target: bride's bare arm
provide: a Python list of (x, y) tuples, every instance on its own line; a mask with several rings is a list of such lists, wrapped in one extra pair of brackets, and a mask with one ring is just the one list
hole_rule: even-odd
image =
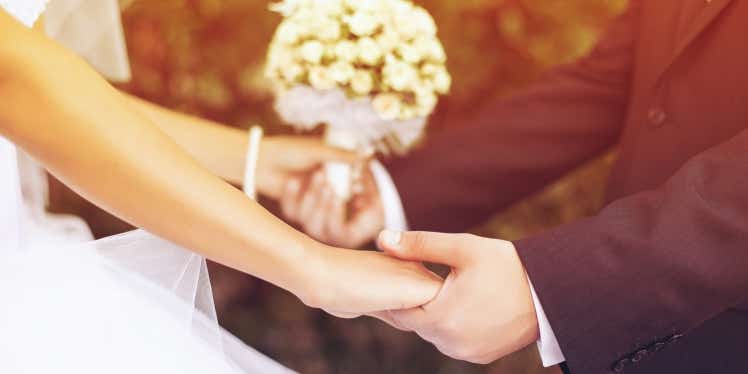
[[(173, 111), (124, 93), (125, 100), (137, 111), (144, 115), (179, 144), (185, 150), (211, 172), (236, 185), (243, 183), (245, 160), (248, 142), (247, 132), (193, 116)], [(339, 161), (356, 162), (358, 155), (326, 146), (321, 140), (297, 137), (275, 136), (266, 138), (261, 142), (256, 182), (257, 190), (263, 195), (277, 199), (290, 178), (327, 161)]]
[(43, 36), (27, 30), (0, 10), (0, 132), (33, 155), (61, 180), (95, 203), (131, 223), (203, 254), (209, 258), (266, 280), (293, 292), (309, 305), (342, 312), (367, 312), (420, 305), (435, 295), (440, 284), (433, 276), (418, 265), (396, 261), (378, 254), (335, 249), (321, 245), (289, 227), (238, 191), (203, 168), (144, 116), (127, 104), (122, 95), (101, 78), (77, 57)]

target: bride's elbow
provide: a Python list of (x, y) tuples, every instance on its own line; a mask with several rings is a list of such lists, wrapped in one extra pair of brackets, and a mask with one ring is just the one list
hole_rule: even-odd
[(23, 110), (27, 101), (23, 99), (29, 95), (35, 95), (37, 91), (29, 78), (32, 73), (30, 65), (26, 63), (14, 53), (2, 53), (5, 51), (0, 51), (0, 99), (0, 135), (10, 136), (14, 129), (14, 125), (18, 124), (19, 120), (18, 116)]
[(10, 88), (15, 84), (13, 83), (17, 81), (19, 72), (15, 66), (18, 64), (14, 62), (12, 57), (5, 54), (0, 51), (0, 97), (7, 98), (9, 94)]
[[(6, 40), (8, 36), (2, 36), (0, 39), (0, 97), (7, 98), (9, 93), (8, 92), (25, 73), (23, 69), (23, 57), (18, 51), (14, 50), (12, 40)], [(4, 30), (0, 26), (0, 35), (2, 35)]]
[[(39, 43), (39, 39), (32, 30), (28, 29), (2, 10), (0, 8), (0, 93), (7, 94), (6, 90), (10, 87), (15, 86), (18, 81), (27, 78), (33, 65), (32, 63), (35, 55), (42, 49)], [(7, 97), (3, 94), (1, 97)]]

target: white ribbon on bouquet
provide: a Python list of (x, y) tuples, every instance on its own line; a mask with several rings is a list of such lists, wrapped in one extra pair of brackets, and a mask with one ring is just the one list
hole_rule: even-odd
[[(308, 86), (301, 85), (281, 93), (276, 97), (275, 110), (285, 122), (301, 130), (310, 130), (321, 124), (326, 125), (325, 138), (328, 145), (348, 150), (361, 151), (381, 149), (380, 145), (388, 143), (387, 139), (394, 139), (400, 148), (406, 149), (413, 145), (422, 136), (427, 121), (425, 117), (420, 117), (409, 120), (385, 120), (373, 109), (371, 98), (355, 99), (348, 98), (343, 91), (337, 89), (329, 90), (318, 90)], [(351, 197), (351, 183), (352, 171), (350, 165), (339, 163), (329, 163), (325, 165), (328, 181), (338, 196), (347, 199)]]

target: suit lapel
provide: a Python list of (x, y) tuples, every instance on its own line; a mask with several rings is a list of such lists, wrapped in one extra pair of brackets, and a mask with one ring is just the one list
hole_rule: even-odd
[(733, 0), (683, 0), (686, 1), (708, 1), (704, 9), (687, 29), (684, 37), (679, 38), (674, 51), (671, 56), (658, 72), (658, 77), (665, 73), (668, 69), (703, 31), (712, 23)]

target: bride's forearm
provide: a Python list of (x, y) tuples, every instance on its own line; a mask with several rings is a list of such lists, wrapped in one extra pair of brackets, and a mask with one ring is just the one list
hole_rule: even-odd
[(242, 183), (248, 140), (246, 132), (207, 120), (167, 109), (133, 96), (123, 93), (125, 99), (134, 109), (147, 117), (186, 151), (206, 168), (223, 179), (238, 185)]
[[(0, 50), (0, 98), (0, 132), (28, 151), (64, 182), (98, 205), (131, 223), (201, 253), (214, 260), (297, 292), (303, 287), (304, 277), (300, 272), (310, 249), (318, 248), (316, 243), (286, 225), (232, 187), (202, 168), (175, 143), (149, 121), (126, 104), (121, 94), (96, 74), (80, 59), (43, 37), (9, 27), (12, 33), (4, 35), (25, 48)], [(8, 31), (6, 15), (0, 13), (0, 31)]]

